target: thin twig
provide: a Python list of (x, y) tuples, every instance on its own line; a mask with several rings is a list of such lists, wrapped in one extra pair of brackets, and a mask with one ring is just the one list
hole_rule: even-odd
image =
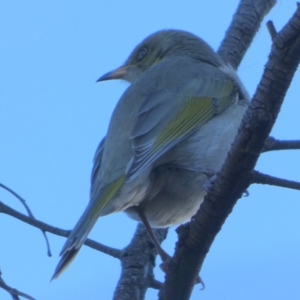
[(277, 33), (277, 31), (275, 27), (273, 22), (271, 20), (267, 22), (266, 25), (272, 40), (276, 37)]
[[(29, 216), (33, 219), (35, 219), (35, 218), (32, 213), (29, 207), (26, 203), (25, 199), (23, 198), (11, 189), (5, 185), (1, 183), (0, 182), (0, 187), (1, 187), (13, 195), (22, 203), (26, 210)], [(41, 230), (46, 241), (47, 250), (47, 254), (50, 258), (52, 255), (50, 247), (50, 244), (45, 231), (41, 229)]]
[(159, 281), (155, 279), (154, 279), (150, 282), (149, 287), (155, 289), (160, 290), (160, 289), (162, 286), (163, 285), (162, 282)]
[(27, 299), (31, 300), (35, 300), (36, 299), (30, 296), (29, 295), (17, 290), (18, 289), (13, 288), (6, 284), (1, 276), (1, 271), (0, 273), (0, 288), (4, 289), (6, 291), (11, 295), (14, 300), (19, 300), (19, 296), (24, 298)]
[(262, 173), (257, 171), (253, 171), (252, 184), (254, 183), (259, 184), (265, 184), (282, 187), (291, 189), (300, 190), (300, 182), (293, 181), (275, 177), (265, 174)]
[(278, 140), (272, 137), (269, 137), (266, 142), (264, 147), (263, 152), (273, 151), (282, 150), (299, 150), (300, 148), (300, 140)]
[[(2, 202), (0, 200), (0, 212), (4, 213), (33, 226), (42, 230), (59, 236), (68, 237), (70, 231), (68, 230), (61, 229), (50, 225), (39, 220), (35, 218), (33, 219), (17, 211), (6, 205)], [(89, 247), (109, 255), (115, 258), (120, 258), (122, 254), (122, 250), (120, 250), (106, 246), (93, 240), (89, 239), (87, 239), (84, 244), (88, 246)]]

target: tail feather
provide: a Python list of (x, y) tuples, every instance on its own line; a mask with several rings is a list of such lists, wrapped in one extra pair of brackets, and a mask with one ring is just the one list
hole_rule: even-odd
[(89, 203), (83, 214), (77, 223), (75, 227), (71, 232), (68, 238), (61, 251), (60, 255), (62, 256), (54, 273), (51, 280), (58, 277), (70, 264), (73, 260), (79, 251), (96, 222), (98, 218), (103, 212), (103, 210), (107, 205), (112, 197), (114, 197), (124, 183), (125, 177), (123, 176), (121, 177), (105, 187), (100, 193), (97, 198), (97, 200), (91, 201)]
[(51, 282), (53, 279), (57, 279), (72, 262), (76, 256), (80, 249), (80, 248), (78, 249), (72, 248), (62, 255), (62, 257), (59, 262), (57, 266), (51, 279)]
[(56, 268), (51, 280), (58, 278), (61, 273), (69, 266), (76, 256), (96, 222), (98, 218), (96, 214), (92, 213), (91, 206), (90, 208), (91, 203), (86, 209), (84, 213), (79, 220), (75, 227), (71, 232), (69, 236), (60, 253), (61, 258)]
[(77, 249), (79, 250), (81, 246), (82, 246), (97, 220), (97, 218), (92, 218), (91, 219), (89, 215), (86, 216), (86, 212), (85, 212), (80, 219), (73, 230), (71, 232), (60, 253), (60, 256), (62, 256), (66, 253), (73, 249)]

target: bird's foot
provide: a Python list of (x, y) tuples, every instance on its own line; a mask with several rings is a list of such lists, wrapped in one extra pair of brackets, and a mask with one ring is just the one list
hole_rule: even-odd
[(208, 179), (203, 185), (204, 190), (208, 193), (212, 191), (212, 187), (214, 180), (215, 182), (216, 176), (217, 175), (214, 175)]
[(245, 190), (243, 194), (244, 197), (248, 197), (250, 194), (248, 190)]
[(217, 172), (215, 170), (207, 168), (200, 168), (188, 166), (186, 166), (178, 164), (169, 164), (169, 167), (180, 169), (180, 168), (186, 170), (198, 173), (201, 173), (207, 177), (208, 177), (208, 179), (203, 185), (204, 190), (207, 192), (211, 191), (212, 184), (214, 181), (216, 177)]
[[(167, 273), (168, 272), (171, 259), (171, 255), (170, 257), (161, 247), (162, 252), (163, 250), (163, 255), (161, 255), (162, 253), (159, 254), (162, 260), (162, 263), (160, 265), (160, 269), (165, 273)], [(197, 276), (196, 280), (195, 281), (195, 285), (197, 284), (201, 284), (201, 290), (204, 290), (205, 288), (205, 284), (203, 280), (202, 280), (200, 276)]]
[[(203, 172), (203, 174), (204, 174), (208, 177), (210, 178), (203, 184), (203, 186), (204, 190), (208, 193), (209, 191), (210, 193), (212, 189), (212, 185), (216, 178), (216, 172), (214, 172), (211, 170), (210, 169), (207, 173)], [(245, 190), (243, 194), (244, 197), (248, 197), (250, 194), (248, 190)]]

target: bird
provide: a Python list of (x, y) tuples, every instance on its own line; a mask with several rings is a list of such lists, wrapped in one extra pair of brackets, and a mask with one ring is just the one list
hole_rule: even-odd
[(151, 34), (135, 47), (124, 64), (100, 77), (97, 82), (116, 79), (124, 80), (130, 83), (118, 102), (112, 114), (106, 135), (100, 143), (95, 153), (91, 177), (90, 200), (85, 210), (66, 241), (60, 253), (61, 258), (56, 268), (52, 279), (56, 278), (66, 269), (76, 256), (99, 217), (123, 211), (133, 219), (143, 223), (154, 243), (152, 228), (173, 226), (189, 221), (199, 208), (206, 193), (205, 184), (209, 180), (210, 174), (215, 174), (220, 170), (238, 130), (239, 125), (249, 102), (249, 96), (241, 81), (233, 68), (225, 63), (222, 59), (203, 39), (187, 31), (172, 29), (165, 29)]

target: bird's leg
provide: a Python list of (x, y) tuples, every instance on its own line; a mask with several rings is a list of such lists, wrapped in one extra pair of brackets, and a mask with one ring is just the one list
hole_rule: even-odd
[[(206, 177), (207, 175), (208, 179), (203, 185), (204, 190), (207, 192), (209, 192), (211, 190), (212, 184), (216, 178), (217, 172), (211, 169), (203, 169), (203, 170), (199, 172), (203, 173)], [(243, 194), (245, 198), (249, 196), (249, 191), (247, 190), (245, 190)]]
[[(171, 258), (168, 253), (163, 250), (155, 235), (154, 234), (152, 229), (143, 211), (139, 206), (135, 206), (134, 208), (140, 219), (145, 227), (147, 232), (151, 239), (154, 245), (155, 246), (159, 256), (160, 256), (163, 263), (159, 266), (165, 274), (166, 273), (168, 266), (168, 262), (169, 262)], [(202, 286), (202, 290), (206, 287), (203, 281), (200, 276), (198, 276), (195, 283), (196, 284), (200, 283)]]
[(208, 175), (204, 173), (208, 178), (208, 179), (203, 185), (204, 190), (208, 193), (209, 192), (211, 191), (212, 187), (212, 185), (214, 181), (216, 178), (216, 172), (214, 175), (208, 176)]
[(165, 262), (169, 261), (170, 260), (170, 256), (163, 250), (155, 235), (154, 234), (152, 229), (143, 211), (139, 206), (135, 206), (134, 208), (140, 219), (145, 227), (147, 232), (151, 239), (154, 245), (155, 246), (159, 256), (160, 256), (162, 261)]

